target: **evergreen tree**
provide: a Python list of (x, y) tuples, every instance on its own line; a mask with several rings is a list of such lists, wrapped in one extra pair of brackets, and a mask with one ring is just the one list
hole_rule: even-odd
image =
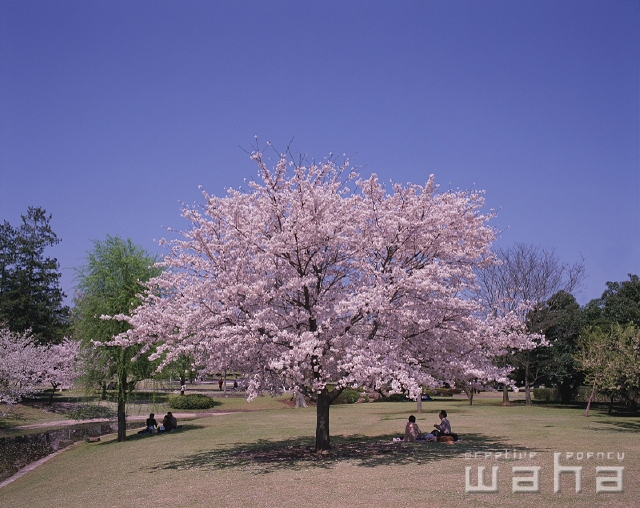
[(570, 403), (584, 380), (584, 375), (580, 370), (580, 366), (575, 357), (578, 347), (578, 343), (583, 323), (582, 312), (574, 296), (564, 291), (559, 291), (546, 302), (529, 314), (529, 326), (543, 333), (548, 343), (548, 347), (538, 347), (531, 352), (531, 368), (538, 376), (538, 380), (548, 386), (556, 387), (563, 403)]
[(606, 282), (607, 288), (599, 299), (591, 300), (585, 307), (585, 313), (587, 324), (591, 326), (610, 327), (616, 324), (624, 326), (629, 325), (640, 327), (640, 279), (638, 275), (628, 274), (629, 280), (620, 282)]
[(44, 209), (37, 207), (29, 207), (26, 215), (22, 215), (22, 224), (17, 228), (5, 221), (0, 227), (0, 322), (5, 322), (12, 332), (22, 333), (31, 328), (33, 339), (39, 344), (55, 344), (60, 342), (68, 328), (68, 307), (63, 304), (64, 295), (59, 284), (60, 274), (58, 260), (44, 256), (46, 248), (57, 245), (60, 241), (50, 226), (51, 215), (47, 215)]

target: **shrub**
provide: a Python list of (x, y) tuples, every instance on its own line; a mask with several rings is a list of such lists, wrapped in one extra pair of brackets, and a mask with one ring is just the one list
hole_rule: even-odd
[(545, 402), (555, 402), (560, 401), (560, 397), (556, 388), (534, 388), (533, 391), (534, 399)]
[(339, 396), (335, 400), (332, 404), (352, 404), (358, 401), (361, 395), (361, 392), (355, 389), (351, 388), (345, 388)]
[(211, 397), (201, 394), (190, 394), (188, 395), (176, 395), (169, 398), (168, 402), (171, 409), (191, 410), (198, 409), (208, 409), (220, 404)]
[(62, 412), (72, 419), (81, 420), (103, 418), (112, 418), (116, 416), (116, 412), (110, 408), (91, 404), (77, 404), (70, 409)]
[(378, 402), (403, 402), (407, 401), (406, 395), (401, 393), (397, 393), (399, 394), (394, 394), (384, 397), (377, 399)]
[[(592, 390), (592, 386), (581, 386), (573, 400), (580, 402), (587, 402), (591, 396)], [(610, 403), (611, 399), (611, 395), (606, 393), (601, 392), (596, 389), (592, 402)]]
[(457, 388), (433, 388), (435, 389), (430, 389), (426, 391), (426, 395), (427, 394), (431, 396), (446, 397), (451, 397), (455, 394), (460, 394), (461, 390)]

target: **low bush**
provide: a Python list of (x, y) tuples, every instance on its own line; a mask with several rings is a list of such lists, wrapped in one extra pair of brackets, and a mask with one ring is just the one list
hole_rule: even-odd
[(432, 389), (426, 390), (426, 394), (431, 396), (446, 397), (451, 397), (455, 394), (460, 394), (461, 390), (457, 388), (436, 388)]
[[(587, 402), (592, 394), (592, 386), (581, 386), (578, 390), (573, 400), (580, 402)], [(596, 390), (592, 402), (609, 403), (611, 402), (611, 398), (610, 394), (599, 392), (600, 391)]]
[(80, 420), (106, 418), (113, 418), (116, 416), (116, 412), (112, 408), (91, 404), (78, 404), (61, 412), (71, 419)]
[(361, 395), (361, 392), (355, 389), (351, 388), (345, 388), (339, 396), (335, 400), (332, 404), (352, 404), (358, 401)]
[(187, 395), (176, 395), (169, 397), (168, 402), (170, 408), (175, 409), (187, 410), (204, 409), (208, 409), (220, 404), (211, 397), (201, 394), (191, 394)]
[(556, 402), (560, 401), (560, 397), (556, 388), (534, 388), (533, 391), (534, 399), (539, 401), (548, 402)]
[(375, 401), (377, 402), (402, 402), (407, 401), (406, 395), (401, 393), (397, 393), (399, 394), (394, 394), (384, 397), (380, 397), (380, 398)]

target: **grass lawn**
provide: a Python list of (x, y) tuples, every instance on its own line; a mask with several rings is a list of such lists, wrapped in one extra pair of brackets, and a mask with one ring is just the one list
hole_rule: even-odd
[[(80, 391), (65, 391), (63, 395), (57, 392), (52, 405), (47, 404), (48, 397), (46, 393), (27, 400), (24, 404), (0, 405), (0, 438), (27, 434), (40, 433), (44, 430), (58, 428), (62, 425), (68, 425), (68, 420), (109, 419), (116, 420), (117, 405), (111, 393), (107, 401), (101, 401), (96, 394), (88, 396)], [(230, 390), (226, 395), (215, 387), (215, 391), (211, 390), (211, 385), (190, 385), (187, 394), (196, 393), (211, 395), (217, 404), (212, 408), (205, 410), (183, 410), (190, 413), (242, 411), (262, 411), (272, 409), (281, 409), (290, 405), (290, 397), (273, 398), (268, 396), (259, 397), (250, 403), (247, 402), (244, 393), (234, 393)], [(132, 419), (144, 419), (153, 411), (157, 416), (172, 410), (167, 403), (171, 391), (154, 393), (144, 392), (134, 392), (127, 405), (127, 416)], [(34, 426), (38, 428), (27, 428), (23, 426)]]
[[(472, 407), (460, 399), (445, 399), (423, 403), (424, 414), (415, 414), (422, 431), (436, 423), (438, 409), (447, 409), (453, 430), (461, 435), (462, 442), (451, 445), (440, 443), (392, 443), (392, 438), (403, 433), (407, 416), (415, 412), (415, 403), (377, 403), (331, 406), (331, 432), (334, 449), (323, 455), (310, 454), (315, 430), (315, 408), (290, 410), (279, 399), (259, 398), (262, 410), (213, 416), (187, 422), (174, 434), (150, 436), (133, 435), (125, 444), (108, 437), (97, 443), (76, 445), (0, 490), (0, 506), (15, 507), (175, 507), (357, 507), (361, 506), (498, 507), (588, 507), (593, 506), (640, 507), (640, 418), (608, 415), (595, 411), (586, 419), (582, 409), (543, 406), (525, 407), (519, 404), (501, 408), (499, 398), (477, 396)], [(595, 466), (624, 466), (624, 492), (596, 494), (596, 476)], [(540, 493), (512, 493), (512, 466), (540, 466)], [(490, 483), (491, 466), (498, 466), (498, 492), (465, 493), (465, 466), (471, 466), (474, 485), (478, 466), (487, 467), (486, 482)], [(561, 452), (562, 466), (582, 466), (582, 493), (575, 493), (573, 475), (562, 474), (561, 492), (554, 495), (554, 452)], [(246, 401), (230, 398), (214, 409), (242, 408)], [(586, 458), (588, 452), (613, 452), (613, 459)], [(504, 460), (494, 454), (506, 450), (526, 458)], [(585, 454), (581, 461), (576, 459), (578, 451)], [(616, 459), (618, 453), (625, 453), (622, 462)]]

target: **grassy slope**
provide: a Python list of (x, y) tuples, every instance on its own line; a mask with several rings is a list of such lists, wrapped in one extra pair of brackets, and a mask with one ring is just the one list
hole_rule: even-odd
[[(534, 506), (640, 506), (640, 419), (595, 414), (585, 419), (581, 410), (544, 407), (500, 407), (497, 400), (479, 398), (471, 408), (459, 399), (424, 404), (425, 413), (416, 417), (423, 431), (435, 424), (438, 409), (447, 409), (454, 430), (463, 436), (463, 442), (452, 446), (439, 443), (391, 444), (391, 437), (402, 433), (407, 416), (415, 410), (415, 403), (383, 403), (331, 407), (331, 433), (337, 452), (321, 457), (299, 452), (314, 443), (315, 409), (287, 409), (216, 416), (188, 422), (179, 433), (131, 439), (123, 444), (107, 439), (97, 444), (80, 444), (0, 490), (0, 506), (25, 507), (148, 507), (166, 504), (176, 507), (225, 506), (241, 507), (368, 506)], [(561, 494), (553, 494), (553, 451), (625, 451), (625, 493), (595, 495), (595, 466), (616, 464), (583, 460), (583, 492), (575, 495), (571, 478), (563, 478)], [(499, 465), (499, 492), (495, 494), (465, 494), (464, 489), (464, 466), (479, 466)], [(511, 494), (511, 465), (541, 465), (541, 494)], [(538, 451), (537, 460), (511, 462), (464, 459), (464, 452), (497, 450), (506, 448)]]
[[(52, 407), (40, 400), (36, 400), (36, 405), (31, 401), (26, 404), (0, 405), (0, 438), (27, 434), (40, 433), (49, 429), (58, 428), (70, 419), (76, 418), (76, 413), (58, 408), (62, 402), (71, 407), (79, 405), (89, 409), (102, 409), (111, 413), (111, 419), (115, 421), (116, 403), (112, 401), (98, 401), (96, 397), (86, 397), (74, 394), (70, 396), (61, 397), (57, 394)], [(191, 389), (186, 393), (205, 393), (213, 396), (216, 404), (213, 408), (206, 410), (185, 410), (190, 413), (210, 412), (245, 411), (260, 411), (283, 408), (290, 397), (273, 398), (266, 396), (257, 398), (249, 404), (245, 397), (240, 395), (234, 396), (230, 393), (228, 397), (217, 391), (213, 392), (204, 390), (199, 387), (195, 389)], [(155, 403), (150, 403), (148, 395), (139, 399), (136, 393), (127, 406), (127, 416), (136, 419), (146, 418), (151, 411), (160, 416), (171, 409), (166, 402), (167, 394), (161, 394)], [(104, 416), (95, 411), (88, 411), (83, 418), (101, 418)], [(20, 426), (36, 424), (42, 425), (34, 429), (21, 429)]]

